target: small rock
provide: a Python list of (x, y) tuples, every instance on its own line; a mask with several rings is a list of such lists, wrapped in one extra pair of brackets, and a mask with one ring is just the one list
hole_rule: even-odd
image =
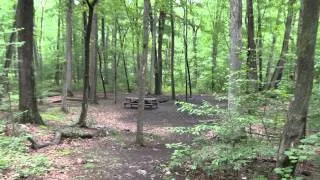
[(78, 163), (76, 164), (84, 164), (85, 162), (83, 159), (79, 158), (78, 158), (76, 162)]
[(147, 175), (147, 171), (146, 170), (138, 169), (136, 172), (141, 175), (146, 176)]

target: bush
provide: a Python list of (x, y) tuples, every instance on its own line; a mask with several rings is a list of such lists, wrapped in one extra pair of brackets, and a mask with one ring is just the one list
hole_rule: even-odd
[(14, 171), (16, 176), (21, 177), (25, 177), (33, 175), (41, 175), (45, 173), (50, 167), (51, 163), (46, 157), (39, 155), (29, 155), (27, 152), (27, 148), (25, 144), (27, 136), (25, 135), (17, 137), (9, 137), (4, 135), (4, 126), (3, 121), (0, 121), (0, 176), (4, 170), (10, 170)]
[[(239, 170), (246, 165), (259, 157), (273, 157), (276, 152), (276, 148), (265, 138), (248, 135), (248, 129), (251, 125), (261, 123), (261, 118), (258, 110), (254, 111), (250, 114), (246, 113), (232, 113), (226, 110), (216, 107), (212, 107), (209, 103), (205, 102), (199, 106), (183, 102), (179, 102), (180, 107), (179, 110), (194, 115), (212, 117), (217, 116), (218, 120), (214, 122), (204, 123), (199, 124), (192, 127), (179, 127), (174, 129), (175, 132), (181, 134), (185, 133), (193, 135), (193, 140), (191, 145), (180, 143), (167, 145), (168, 148), (174, 149), (169, 166), (174, 169), (178, 167), (181, 167), (187, 171), (199, 171), (204, 172), (211, 177), (216, 171), (225, 170)], [(256, 108), (259, 104), (255, 104)]]

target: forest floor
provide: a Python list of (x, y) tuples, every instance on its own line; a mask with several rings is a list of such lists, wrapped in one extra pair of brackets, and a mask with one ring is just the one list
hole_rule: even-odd
[[(159, 104), (159, 108), (151, 110), (145, 110), (143, 117), (144, 121), (145, 147), (141, 147), (134, 144), (135, 140), (136, 118), (137, 109), (132, 109), (124, 108), (122, 103), (125, 96), (130, 95), (121, 95), (117, 104), (114, 104), (111, 95), (106, 98), (99, 98), (99, 104), (90, 104), (88, 114), (88, 120), (91, 125), (101, 127), (106, 127), (114, 129), (118, 132), (102, 138), (64, 140), (61, 144), (40, 149), (31, 153), (37, 155), (45, 155), (53, 162), (52, 167), (48, 173), (41, 177), (30, 177), (27, 179), (124, 179), (122, 180), (134, 179), (140, 180), (147, 179), (161, 179), (165, 176), (171, 175), (179, 179), (185, 179), (178, 173), (172, 174), (166, 166), (172, 151), (164, 146), (169, 143), (173, 143), (190, 141), (191, 138), (186, 135), (176, 135), (170, 130), (174, 127), (191, 126), (198, 122), (196, 118), (185, 113), (178, 112), (174, 101), (170, 101)], [(50, 112), (59, 111), (60, 103), (53, 104), (52, 101), (61, 97), (51, 97), (44, 100), (44, 103), (40, 107), (42, 114), (48, 125), (36, 127), (30, 125), (26, 126), (29, 130), (38, 141), (50, 141), (53, 137), (53, 130), (65, 125), (70, 125), (75, 123), (79, 117), (80, 109), (80, 102), (71, 101), (68, 115), (62, 120), (54, 118), (50, 119)], [(190, 100), (194, 103), (201, 103), (203, 99), (210, 101), (214, 104), (218, 103), (224, 107), (225, 103), (214, 100), (212, 97), (208, 96), (197, 95)], [(80, 94), (76, 94), (76, 98), (81, 98)]]
[[(80, 179), (91, 180), (132, 180), (173, 179), (186, 179), (186, 175), (181, 172), (170, 172), (168, 165), (172, 151), (165, 146), (168, 144), (182, 142), (190, 143), (192, 138), (187, 135), (178, 135), (172, 132), (172, 128), (177, 127), (186, 127), (194, 125), (200, 121), (213, 120), (205, 117), (197, 117), (178, 111), (177, 105), (171, 100), (159, 104), (158, 109), (145, 110), (143, 115), (144, 123), (144, 127), (145, 147), (134, 145), (135, 139), (136, 119), (137, 109), (123, 108), (123, 101), (126, 96), (136, 96), (133, 94), (125, 94), (119, 95), (118, 103), (114, 104), (113, 98), (112, 94), (108, 94), (107, 98), (102, 98), (103, 94), (99, 94), (99, 104), (89, 104), (88, 116), (87, 120), (90, 126), (107, 128), (111, 130), (107, 136), (103, 137), (88, 139), (64, 139), (60, 144), (50, 146), (36, 150), (29, 149), (28, 153), (31, 157), (44, 156), (50, 160), (51, 164), (49, 171), (41, 176), (30, 176), (24, 179), (36, 180), (40, 179), (49, 180), (76, 180)], [(78, 120), (81, 108), (81, 94), (75, 94), (72, 101), (68, 101), (69, 109), (69, 113), (65, 114), (61, 111), (60, 96), (54, 96), (43, 99), (40, 108), (41, 115), (47, 126), (20, 125), (22, 130), (32, 135), (34, 139), (40, 142), (48, 142), (52, 140), (55, 131), (67, 126), (74, 125)], [(217, 173), (213, 179), (250, 179), (250, 176), (262, 171), (265, 176), (271, 174), (274, 167), (274, 162), (254, 162), (235, 174), (228, 172)], [(224, 101), (220, 101), (209, 95), (196, 95), (188, 101), (198, 105), (204, 100), (216, 106), (226, 107), (227, 103)], [(193, 176), (191, 179), (203, 180), (208, 179), (200, 173)], [(5, 177), (13, 177), (15, 172), (9, 171), (4, 174)], [(183, 100), (184, 96), (178, 96), (178, 98)], [(166, 99), (170, 99), (167, 97), (160, 97)]]

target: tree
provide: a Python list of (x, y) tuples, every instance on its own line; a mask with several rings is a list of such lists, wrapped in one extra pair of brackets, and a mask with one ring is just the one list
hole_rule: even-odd
[(138, 88), (139, 94), (138, 112), (137, 121), (136, 142), (136, 144), (143, 145), (144, 141), (143, 140), (143, 119), (144, 103), (145, 83), (145, 78), (146, 66), (148, 55), (149, 32), (149, 0), (144, 0), (144, 4), (143, 23), (143, 45), (142, 43), (143, 50), (141, 59), (140, 63), (139, 80), (139, 90)]
[(284, 66), (286, 62), (286, 58), (288, 51), (289, 47), (289, 43), (292, 26), (292, 24), (294, 13), (294, 7), (293, 7), (296, 1), (297, 0), (289, 0), (288, 3), (288, 13), (285, 26), (285, 30), (283, 42), (279, 60), (278, 61), (275, 69), (271, 79), (266, 89), (277, 88), (279, 83), (281, 80), (284, 68)]
[(283, 168), (291, 166), (295, 169), (296, 163), (291, 162), (287, 155), (284, 152), (292, 147), (295, 147), (299, 142), (303, 136), (304, 138), (307, 119), (309, 102), (312, 91), (313, 81), (314, 63), (314, 59), (318, 26), (319, 15), (320, 9), (320, 0), (303, 0), (302, 3), (302, 9), (300, 15), (300, 19), (298, 35), (297, 48), (297, 79), (295, 88), (294, 99), (290, 104), (287, 116), (287, 121), (284, 127), (281, 139), (279, 146), (277, 162), (277, 167)]
[(114, 25), (112, 31), (112, 40), (113, 52), (112, 50), (113, 58), (112, 64), (113, 82), (113, 86), (114, 100), (114, 104), (118, 103), (117, 102), (117, 27), (117, 17), (114, 17)]
[(217, 68), (217, 59), (218, 53), (219, 37), (221, 33), (221, 29), (223, 28), (219, 27), (223, 24), (221, 22), (221, 18), (223, 7), (223, 2), (221, 1), (217, 1), (216, 10), (217, 12), (215, 16), (211, 15), (212, 17), (212, 30), (213, 28), (212, 37), (212, 52), (211, 57), (212, 55), (211, 73), (211, 92), (214, 92), (215, 86), (215, 76), (217, 73), (215, 72)]
[(90, 43), (89, 66), (89, 100), (93, 103), (97, 103), (96, 86), (97, 88), (97, 46), (98, 40), (97, 42), (98, 30), (98, 18), (96, 13), (94, 13), (92, 23), (90, 39)]
[(88, 105), (88, 97), (89, 77), (89, 65), (90, 41), (90, 37), (92, 24), (94, 11), (94, 7), (98, 1), (99, 0), (95, 0), (91, 2), (88, 1), (90, 0), (86, 0), (86, 3), (89, 9), (89, 13), (87, 27), (86, 25), (85, 44), (85, 64), (84, 62), (85, 68), (84, 72), (83, 85), (83, 96), (81, 112), (79, 120), (77, 124), (78, 125), (81, 127), (87, 127), (86, 119), (87, 115)]
[(238, 74), (240, 70), (241, 66), (240, 56), (242, 43), (242, 35), (241, 31), (242, 23), (242, 0), (230, 0), (231, 19), (230, 26), (230, 37), (231, 41), (229, 65), (230, 72), (229, 79), (228, 100), (228, 108), (231, 112), (233, 111), (237, 111), (237, 100), (239, 93)]
[(60, 37), (61, 21), (61, 9), (60, 11), (61, 4), (61, 0), (59, 0), (58, 5), (59, 8), (58, 13), (58, 25), (57, 36), (56, 53), (56, 60), (55, 71), (55, 75), (54, 77), (56, 85), (59, 85), (60, 81)]
[(185, 100), (188, 101), (188, 85), (189, 87), (189, 97), (192, 97), (192, 88), (191, 79), (189, 63), (188, 56), (188, 21), (188, 1), (186, 0), (184, 6), (185, 4), (184, 11), (184, 34), (183, 38), (184, 44), (184, 50), (185, 68)]
[(248, 75), (249, 84), (248, 88), (249, 92), (255, 91), (257, 88), (257, 82), (258, 78), (257, 69), (256, 50), (255, 38), (254, 25), (253, 3), (252, 1), (253, 0), (247, 0), (247, 21), (248, 19), (247, 28), (248, 47), (247, 62), (247, 77)]
[(269, 88), (268, 86), (270, 79), (271, 81), (272, 75), (271, 70), (271, 66), (273, 62), (274, 58), (274, 52), (277, 40), (278, 36), (277, 38), (276, 29), (277, 31), (279, 24), (280, 26), (280, 18), (282, 7), (282, 3), (283, 5), (284, 0), (281, 0), (281, 5), (279, 6), (276, 18), (275, 26), (273, 27), (274, 31), (272, 31), (272, 41), (269, 55), (268, 60), (267, 66), (266, 69), (265, 82), (264, 80), (265, 87), (263, 88)]
[(174, 20), (174, 16), (173, 1), (170, 1), (171, 10), (170, 14), (171, 32), (171, 68), (170, 72), (171, 80), (171, 99), (174, 100), (176, 99), (175, 91), (175, 87), (174, 70), (174, 63), (175, 45), (175, 33)]
[(17, 13), (16, 18), (17, 28), (21, 29), (18, 34), (18, 38), (19, 42), (25, 42), (22, 46), (18, 48), (19, 62), (19, 110), (23, 112), (21, 119), (21, 123), (27, 123), (44, 124), (40, 115), (38, 111), (36, 94), (35, 85), (34, 67), (33, 47), (34, 39), (33, 35), (34, 21), (34, 0), (19, 0), (17, 7)]
[(63, 88), (62, 109), (65, 113), (66, 112), (68, 111), (66, 105), (66, 97), (69, 96), (67, 95), (72, 96), (72, 45), (72, 22), (73, 24), (72, 18), (73, 0), (68, 0), (67, 3), (66, 23), (66, 55), (65, 72)]
[[(150, 6), (149, 4), (150, 18), (150, 29), (152, 37), (152, 42), (151, 55), (150, 70), (149, 85), (148, 90), (148, 94), (150, 94), (152, 93), (153, 85), (154, 84), (156, 83), (155, 76), (156, 76), (155, 72), (155, 68), (159, 67), (157, 65), (157, 20), (158, 22), (156, 8), (153, 9), (152, 10), (150, 1), (149, 0)], [(154, 83), (153, 82), (153, 80), (155, 80)]]
[(160, 10), (159, 18), (159, 22), (158, 24), (159, 28), (158, 33), (158, 57), (154, 60), (157, 60), (153, 63), (155, 63), (155, 94), (157, 95), (162, 94), (162, 65), (163, 67), (162, 49), (163, 41), (164, 29), (166, 14), (164, 10)]

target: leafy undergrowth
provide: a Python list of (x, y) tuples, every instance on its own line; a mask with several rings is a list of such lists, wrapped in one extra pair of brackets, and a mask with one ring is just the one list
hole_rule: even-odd
[(26, 145), (26, 141), (27, 135), (23, 135), (16, 137), (6, 136), (4, 133), (4, 125), (0, 123), (0, 179), (18, 179), (18, 178), (45, 174), (51, 166), (51, 162), (45, 156), (39, 155), (33, 155), (28, 153), (28, 149)]
[(56, 108), (49, 108), (44, 112), (42, 112), (40, 113), (42, 118), (45, 120), (56, 121), (61, 121), (65, 119), (65, 114), (62, 112), (60, 106), (59, 108), (55, 107)]

